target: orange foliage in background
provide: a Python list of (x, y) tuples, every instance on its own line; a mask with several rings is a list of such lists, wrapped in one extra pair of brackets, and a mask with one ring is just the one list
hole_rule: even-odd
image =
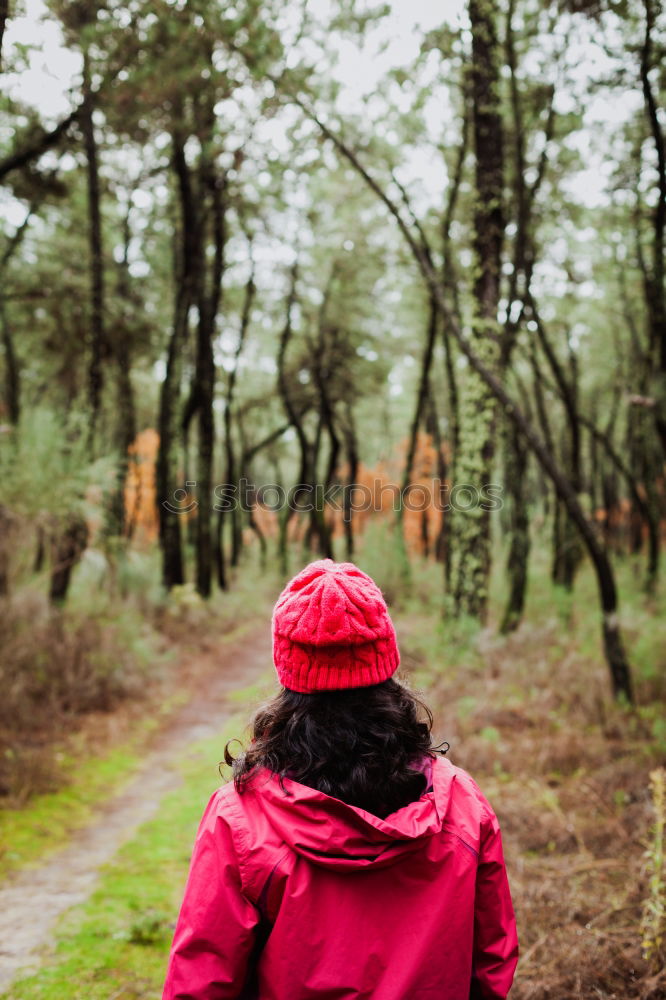
[(159, 524), (156, 497), (156, 484), (155, 467), (159, 444), (159, 434), (153, 429), (149, 428), (139, 433), (128, 451), (130, 460), (128, 467), (124, 493), (125, 518), (129, 534), (141, 545), (148, 545), (154, 543), (158, 536)]
[[(418, 437), (412, 472), (411, 489), (411, 506), (406, 506), (403, 513), (403, 528), (407, 549), (412, 553), (434, 556), (443, 515), (436, 505), (442, 506), (447, 500), (435, 495), (439, 487), (437, 480), (437, 454), (430, 435), (422, 433)], [(371, 518), (380, 519), (389, 524), (395, 523), (397, 500), (402, 480), (408, 441), (404, 441), (397, 450), (396, 456), (387, 462), (380, 462), (371, 467), (359, 463), (353, 500), (355, 507), (352, 517), (354, 535), (362, 535)], [(266, 538), (276, 538), (278, 521), (276, 513), (259, 505), (253, 512), (254, 520)], [(336, 501), (336, 506), (329, 506), (326, 517), (334, 538), (339, 539), (345, 534), (342, 508), (343, 500), (341, 494)], [(291, 518), (288, 530), (289, 541), (302, 544), (308, 529), (310, 515), (302, 513)], [(342, 466), (339, 471), (341, 483), (345, 483), (348, 476), (348, 467)], [(247, 528), (243, 536), (249, 544), (254, 535)]]
[[(634, 503), (626, 498), (620, 498), (615, 505), (609, 508), (598, 508), (594, 510), (593, 517), (603, 531), (606, 538), (612, 541), (618, 552), (631, 551), (636, 543), (643, 544), (647, 542), (648, 536), (648, 526)], [(655, 483), (657, 493), (659, 497), (659, 509), (664, 509), (666, 497), (666, 485), (663, 479), (656, 478)], [(659, 523), (660, 538), (666, 542), (666, 518), (662, 518)], [(644, 487), (639, 483), (638, 488), (644, 500), (646, 499)]]
[[(140, 545), (148, 545), (157, 541), (159, 526), (156, 491), (155, 467), (159, 445), (159, 434), (153, 429), (146, 429), (138, 434), (129, 451), (129, 463), (124, 494), (126, 522), (129, 534)], [(411, 497), (417, 509), (405, 508), (403, 515), (405, 539), (409, 551), (424, 555), (433, 554), (443, 515), (435, 506), (437, 455), (430, 435), (419, 434), (413, 468)], [(360, 505), (361, 497), (371, 498), (364, 508), (355, 510), (352, 519), (355, 534), (362, 534), (370, 518), (380, 518), (391, 523), (396, 518), (395, 508), (404, 466), (407, 443), (403, 442), (394, 458), (371, 467), (359, 464), (356, 481), (360, 489), (354, 493), (354, 504)], [(254, 520), (267, 539), (277, 536), (277, 513), (258, 505), (253, 512)], [(301, 514), (292, 518), (289, 528), (289, 536), (292, 541), (301, 541), (307, 528), (308, 516)], [(342, 511), (329, 508), (327, 516), (335, 538), (343, 537), (344, 528)], [(249, 544), (255, 536), (247, 527), (243, 534)], [(342, 467), (340, 476), (343, 483), (348, 472)]]
[[(410, 552), (425, 555), (434, 554), (437, 538), (441, 528), (443, 515), (436, 505), (442, 506), (447, 500), (436, 495), (439, 485), (436, 478), (438, 465), (436, 451), (431, 435), (419, 432), (413, 464), (410, 489), (403, 513), (403, 528), (406, 545)], [(371, 467), (359, 464), (356, 481), (360, 489), (353, 503), (360, 505), (361, 493), (373, 497), (368, 509), (354, 510), (352, 520), (355, 534), (362, 534), (370, 518), (379, 518), (393, 523), (396, 518), (397, 499), (401, 486), (408, 444), (406, 440), (401, 443), (395, 457), (387, 462), (380, 462)], [(342, 512), (333, 512), (332, 517), (335, 538), (340, 536), (344, 530)], [(342, 470), (343, 482), (347, 470)]]
[[(447, 495), (435, 496), (439, 487), (437, 454), (431, 435), (419, 432), (413, 465), (410, 494), (411, 502), (403, 510), (403, 529), (408, 552), (425, 556), (434, 556), (444, 514), (439, 508), (449, 499)], [(145, 546), (156, 543), (159, 531), (155, 470), (160, 438), (156, 430), (149, 428), (139, 433), (129, 450), (129, 461), (124, 496), (127, 532), (138, 545)], [(378, 518), (394, 524), (396, 500), (402, 480), (408, 444), (406, 438), (396, 450), (394, 456), (371, 467), (358, 463), (354, 504), (360, 505), (362, 497), (371, 498), (364, 508), (354, 510), (352, 522), (355, 535), (362, 535), (370, 518)], [(623, 498), (613, 510), (597, 509), (593, 516), (603, 530), (622, 548), (629, 545), (633, 533), (645, 538), (646, 528), (630, 501)], [(254, 508), (253, 517), (262, 534), (270, 540), (278, 536), (278, 517), (275, 512), (259, 505)], [(291, 542), (302, 542), (307, 532), (309, 515), (301, 513), (291, 518), (288, 532)], [(343, 511), (328, 507), (326, 517), (335, 538), (340, 539), (344, 534)], [(252, 529), (244, 526), (244, 541), (249, 545), (256, 539)], [(348, 468), (339, 469), (341, 482), (346, 483)], [(662, 521), (662, 533), (666, 538), (666, 521)], [(448, 448), (445, 444), (445, 463), (449, 462)], [(197, 515), (193, 513), (181, 515), (186, 519)], [(660, 479), (658, 489), (663, 492), (664, 486)], [(342, 506), (341, 495), (335, 505)], [(441, 485), (445, 488), (451, 485), (447, 482)], [(241, 513), (244, 524), (247, 515)]]
[[(423, 506), (423, 510), (405, 508), (403, 516), (405, 538), (408, 550), (425, 556), (434, 554), (438, 536), (442, 525), (444, 514), (439, 508), (449, 500), (447, 496), (438, 494), (441, 486), (442, 490), (448, 483), (439, 483), (437, 479), (438, 469), (437, 452), (431, 435), (419, 432), (412, 474), (412, 487), (410, 492), (414, 507)], [(445, 452), (447, 465), (450, 457)], [(421, 502), (425, 499), (430, 501), (426, 504)], [(405, 466), (403, 457), (401, 468)]]
[[(278, 522), (276, 513), (259, 505), (253, 509), (253, 519), (264, 536), (268, 538), (272, 538), (277, 536)], [(249, 542), (255, 537), (249, 527), (244, 534), (244, 540)]]

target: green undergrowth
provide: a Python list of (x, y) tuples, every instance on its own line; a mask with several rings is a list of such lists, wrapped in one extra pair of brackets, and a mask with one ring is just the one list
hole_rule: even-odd
[[(416, 687), (426, 686), (431, 675), (454, 671), (483, 677), (490, 661), (515, 645), (514, 637), (499, 635), (498, 623), (502, 619), (507, 590), (503, 555), (498, 551), (493, 562), (487, 627), (482, 629), (475, 620), (454, 618), (446, 611), (441, 566), (422, 560), (413, 560), (410, 586), (397, 603), (395, 616), (403, 646), (403, 663)], [(567, 655), (574, 655), (582, 665), (597, 665), (606, 670), (602, 645), (601, 618), (596, 580), (592, 567), (584, 561), (576, 576), (573, 590), (569, 592), (551, 583), (548, 548), (536, 545), (530, 556), (526, 607), (518, 635), (542, 633), (543, 651), (555, 668)], [(664, 700), (666, 690), (666, 589), (662, 581), (655, 594), (647, 596), (642, 587), (643, 563), (639, 557), (625, 557), (614, 562), (619, 602), (619, 618), (627, 654), (631, 667), (639, 706)], [(662, 735), (659, 721), (655, 720), (655, 737), (666, 737), (666, 724)], [(605, 691), (610, 694), (610, 678)]]

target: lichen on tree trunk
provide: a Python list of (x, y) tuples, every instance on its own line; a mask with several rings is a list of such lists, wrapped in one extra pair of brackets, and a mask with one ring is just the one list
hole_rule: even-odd
[[(491, 537), (490, 514), (478, 501), (482, 486), (490, 481), (494, 451), (494, 439), (496, 420), (496, 401), (486, 386), (475, 372), (468, 370), (461, 388), (460, 401), (460, 446), (456, 463), (456, 482), (450, 498), (455, 507), (455, 535), (453, 560), (454, 606), (456, 614), (469, 615), (484, 620), (488, 601), (488, 582), (491, 560)], [(496, 343), (476, 329), (473, 334), (474, 349), (490, 369), (496, 371), (498, 356)]]
[[(488, 370), (498, 376), (500, 367), (499, 328), (497, 317), (500, 288), (501, 256), (504, 225), (502, 203), (503, 181), (503, 134), (499, 89), (500, 75), (496, 22), (497, 12), (494, 0), (470, 0), (469, 13), (472, 29), (471, 89), (472, 93), (476, 196), (474, 219), (474, 247), (476, 263), (476, 278), (474, 286), (475, 311), (469, 345)], [(497, 406), (495, 396), (477, 372), (469, 368), (465, 374), (460, 400), (460, 443), (456, 463), (456, 486), (463, 503), (456, 505), (456, 534), (454, 576), (454, 607), (456, 612), (484, 620), (486, 614), (491, 557), (490, 514), (478, 500), (482, 487), (491, 481)], [(462, 486), (470, 486), (470, 494), (462, 493)]]

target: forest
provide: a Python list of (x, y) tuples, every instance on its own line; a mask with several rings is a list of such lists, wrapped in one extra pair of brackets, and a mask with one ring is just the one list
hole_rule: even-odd
[[(0, 0), (0, 908), (29, 896), (0, 926), (6, 933), (50, 906), (33, 879), (41, 869), (54, 899), (63, 893), (56, 872), (81, 842), (98, 880), (0, 957), (0, 994), (11, 999), (157, 997), (200, 807), (217, 782), (222, 748), (273, 685), (268, 642), (271, 605), (289, 576), (318, 557), (353, 561), (376, 579), (395, 617), (406, 680), (427, 696), (453, 759), (484, 783), (502, 824), (521, 942), (514, 1000), (666, 998), (666, 713), (666, 633), (662, 549), (666, 533), (666, 11), (658, 0), (49, 0)], [(118, 841), (100, 833), (102, 809), (117, 809)], [(136, 810), (152, 795), (170, 830)], [(147, 783), (129, 804), (120, 800), (143, 774)], [(210, 714), (206, 733), (192, 722)]]

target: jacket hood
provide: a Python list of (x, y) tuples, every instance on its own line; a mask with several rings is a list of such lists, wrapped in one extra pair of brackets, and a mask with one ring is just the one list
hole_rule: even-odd
[(418, 799), (383, 819), (290, 779), (284, 779), (284, 790), (275, 774), (265, 770), (256, 775), (246, 793), (256, 795), (257, 804), (272, 827), (289, 847), (315, 864), (340, 870), (388, 867), (405, 855), (419, 849), (424, 840), (441, 831), (446, 815), (457, 770), (447, 761), (439, 758), (432, 762), (432, 780), (427, 791)]

